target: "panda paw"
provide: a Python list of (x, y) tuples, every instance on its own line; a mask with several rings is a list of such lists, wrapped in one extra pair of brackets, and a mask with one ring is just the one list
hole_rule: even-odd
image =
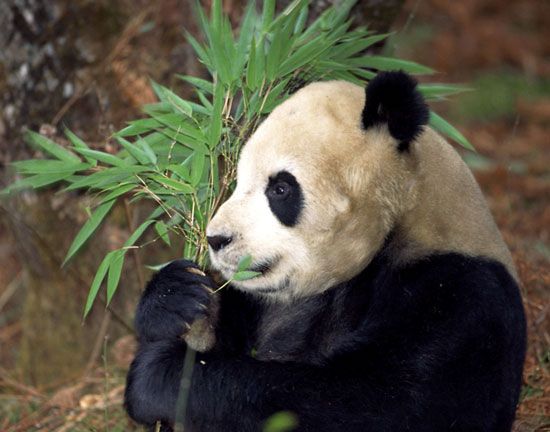
[(211, 306), (214, 302), (212, 294), (215, 286), (212, 280), (202, 272), (194, 262), (186, 260), (178, 260), (171, 263), (159, 271), (148, 284), (141, 298), (136, 312), (135, 325), (140, 341), (153, 341), (173, 339), (182, 339), (191, 329), (195, 321), (202, 322), (211, 316)]

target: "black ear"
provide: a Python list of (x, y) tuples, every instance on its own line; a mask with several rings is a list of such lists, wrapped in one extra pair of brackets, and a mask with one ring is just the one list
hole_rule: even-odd
[(362, 122), (365, 129), (381, 124), (387, 124), (390, 134), (399, 141), (399, 152), (408, 150), (410, 142), (414, 140), (422, 130), (423, 126), (427, 124), (429, 117), (429, 109), (422, 96), (416, 88), (417, 84), (416, 80), (406, 73), (401, 71), (381, 72), (368, 83), (366, 90), (366, 103), (362, 113)]

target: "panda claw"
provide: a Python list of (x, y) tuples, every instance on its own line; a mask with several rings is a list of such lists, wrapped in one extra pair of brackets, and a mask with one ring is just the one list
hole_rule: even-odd
[(201, 276), (206, 276), (206, 274), (204, 272), (197, 268), (193, 267), (186, 267), (185, 269), (187, 272)]
[(207, 292), (211, 294), (215, 292), (215, 290), (208, 286), (204, 284), (201, 284), (201, 285)]

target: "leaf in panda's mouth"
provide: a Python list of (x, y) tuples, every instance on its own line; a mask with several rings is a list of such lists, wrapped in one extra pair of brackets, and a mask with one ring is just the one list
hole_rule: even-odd
[(256, 263), (252, 265), (252, 259), (251, 255), (245, 255), (240, 259), (237, 267), (237, 271), (232, 275), (232, 280), (237, 281), (242, 281), (254, 278), (267, 273), (278, 263), (279, 259), (267, 259)]
[(242, 281), (255, 278), (256, 277), (262, 274), (262, 273), (254, 271), (244, 270), (246, 271), (237, 272), (233, 275), (232, 279), (235, 281)]

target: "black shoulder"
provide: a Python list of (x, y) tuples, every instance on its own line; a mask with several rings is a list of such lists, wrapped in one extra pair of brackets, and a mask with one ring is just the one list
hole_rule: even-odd
[(405, 72), (399, 71), (381, 72), (370, 81), (366, 89), (366, 102), (362, 114), (363, 128), (368, 129), (376, 125), (387, 124), (389, 132), (399, 143), (398, 151), (404, 151), (408, 149), (410, 144), (421, 132), (423, 127), (429, 121), (429, 109), (417, 88), (417, 81)]

